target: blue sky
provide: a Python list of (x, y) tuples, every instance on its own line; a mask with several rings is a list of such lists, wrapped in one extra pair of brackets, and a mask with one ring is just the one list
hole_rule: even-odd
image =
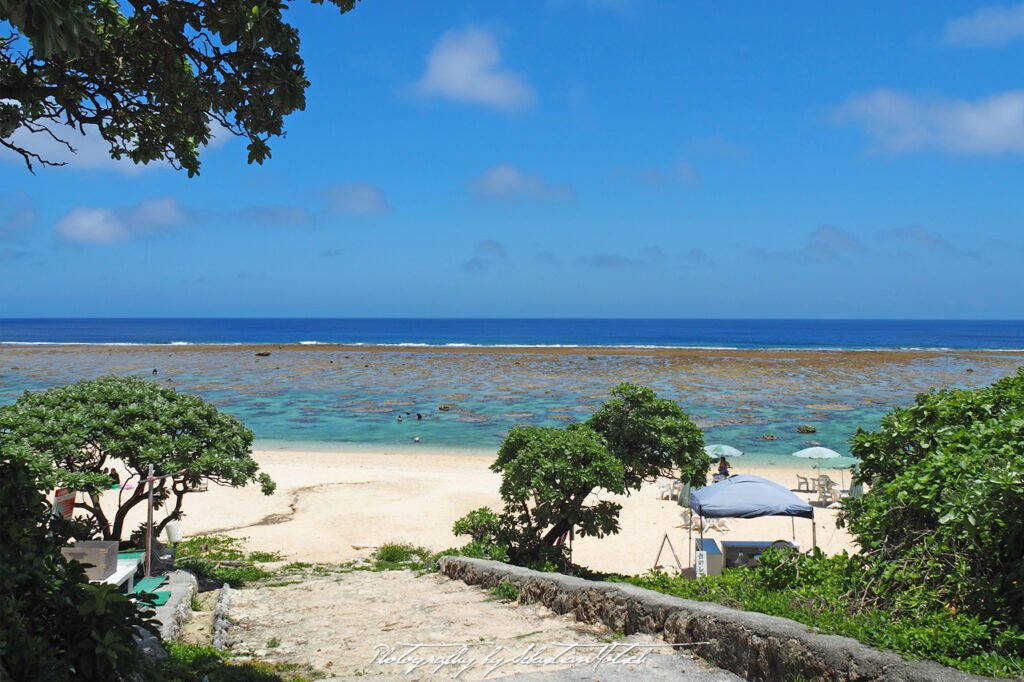
[(0, 316), (694, 317), (1024, 318), (1024, 5), (929, 1), (838, 3), (686, 3), (673, 0), (542, 0), (513, 3), (363, 0), (351, 14), (296, 1), (287, 14), (300, 33), (309, 80), (306, 110), (286, 118), (287, 138), (272, 141), (273, 158), (262, 166), (247, 166), (244, 143), (221, 134), (204, 153), (201, 176), (191, 179), (167, 166), (113, 162), (92, 138), (76, 138), (80, 153), (65, 167), (27, 172), (19, 159), (0, 153)]

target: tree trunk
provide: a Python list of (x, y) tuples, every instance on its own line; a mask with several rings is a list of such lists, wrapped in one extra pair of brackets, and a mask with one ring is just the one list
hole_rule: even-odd
[[(545, 544), (555, 545), (558, 539), (572, 528), (574, 524), (564, 519), (557, 523), (544, 535), (543, 540)], [(572, 499), (572, 511), (577, 512), (581, 509), (588, 495), (593, 491), (593, 487), (578, 489)]]
[(124, 521), (131, 509), (146, 499), (147, 495), (147, 487), (148, 483), (144, 477), (140, 477), (140, 482), (130, 498), (119, 509), (115, 515), (115, 519), (113, 527), (111, 531), (111, 539), (120, 541), (123, 530)]

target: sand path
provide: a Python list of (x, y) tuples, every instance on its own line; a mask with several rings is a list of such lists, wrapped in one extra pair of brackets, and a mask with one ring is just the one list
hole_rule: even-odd
[[(421, 680), (464, 680), (496, 679), (528, 673), (561, 679), (614, 680), (657, 679), (728, 680), (741, 679), (681, 650), (676, 654), (659, 638), (649, 635), (616, 636), (604, 626), (579, 623), (570, 615), (560, 616), (537, 604), (521, 605), (499, 601), (487, 592), (437, 574), (417, 575), (406, 570), (379, 573), (365, 572), (310, 578), (299, 584), (233, 590), (230, 605), (232, 652), (250, 654), (267, 661), (306, 664), (341, 679), (359, 678)], [(572, 656), (594, 659), (603, 654), (607, 663), (579, 665), (500, 662), (524, 654), (548, 658), (562, 652), (561, 662)], [(430, 656), (459, 661), (443, 665), (426, 663)], [(629, 665), (624, 656), (639, 657)], [(615, 663), (606, 659), (622, 655)]]

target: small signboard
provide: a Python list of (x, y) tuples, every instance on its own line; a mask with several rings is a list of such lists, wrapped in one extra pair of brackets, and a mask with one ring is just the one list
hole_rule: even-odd
[(76, 496), (77, 492), (67, 488), (59, 488), (55, 491), (54, 504), (54, 515), (61, 515), (67, 519), (73, 518), (74, 508)]
[(695, 557), (695, 575), (698, 577), (704, 577), (708, 575), (707, 558), (707, 551), (697, 551)]

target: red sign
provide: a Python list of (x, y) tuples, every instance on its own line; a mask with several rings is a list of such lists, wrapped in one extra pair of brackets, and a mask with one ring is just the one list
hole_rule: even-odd
[(61, 514), (64, 518), (69, 519), (73, 518), (74, 507), (77, 492), (67, 488), (60, 488), (55, 491), (54, 506), (54, 512)]

